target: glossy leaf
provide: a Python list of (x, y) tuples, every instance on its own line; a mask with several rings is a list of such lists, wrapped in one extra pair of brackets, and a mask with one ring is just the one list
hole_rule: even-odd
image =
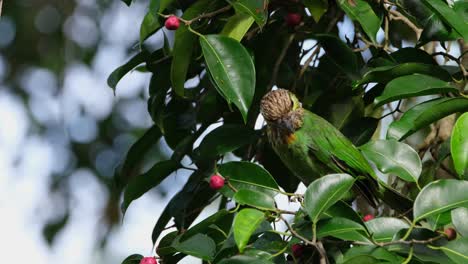
[(244, 252), (243, 251), (253, 233), (264, 219), (265, 218), (264, 213), (255, 209), (247, 208), (241, 210), (236, 216), (233, 223), (233, 229), (234, 238), (240, 252)]
[(209, 236), (201, 234), (195, 234), (195, 235), (182, 242), (176, 242), (173, 246), (176, 250), (185, 254), (200, 258), (204, 260), (209, 261), (213, 260), (216, 253), (216, 245), (214, 241)]
[(346, 251), (346, 252), (343, 257), (344, 262), (348, 260), (357, 256), (365, 255), (374, 257), (380, 261), (379, 263), (402, 263), (405, 259), (394, 253), (389, 251), (382, 247), (370, 246), (353, 246), (353, 247)]
[(452, 27), (464, 40), (468, 39), (468, 26), (463, 17), (458, 14), (443, 1), (439, 0), (423, 0), (423, 3), (439, 16), (442, 20)]
[(386, 242), (391, 241), (394, 235), (400, 230), (409, 228), (409, 224), (401, 219), (389, 217), (379, 217), (366, 222), (365, 223), (370, 234), (375, 241), (380, 242)]
[[(275, 195), (278, 189), (278, 185), (270, 174), (263, 168), (256, 164), (248, 162), (229, 162), (218, 166), (218, 170), (221, 175), (229, 180), (229, 181), (237, 190), (246, 189), (254, 190), (258, 191), (263, 192), (271, 196)], [(225, 186), (219, 191), (224, 195), (228, 197), (233, 197), (234, 194), (231, 189)]]
[(304, 4), (308, 9), (312, 16), (316, 23), (317, 22), (318, 23), (323, 14), (325, 14), (328, 8), (328, 1), (326, 0), (305, 0), (304, 3)]
[(453, 241), (448, 242), (448, 243), (440, 248), (451, 260), (458, 264), (463, 264), (468, 262), (468, 238), (464, 237)]
[(237, 41), (228, 37), (220, 35), (208, 35), (206, 36), (200, 36), (200, 42), (205, 60), (209, 71), (221, 94), (229, 103), (234, 103), (240, 111), (245, 121), (246, 122), (248, 110), (252, 102), (255, 90), (255, 68), (251, 57), (245, 48)]
[(451, 81), (451, 75), (446, 70), (439, 66), (431, 64), (418, 63), (414, 62), (408, 62), (389, 66), (384, 66), (373, 68), (366, 72), (362, 78), (362, 79), (355, 83), (354, 87), (364, 84), (374, 82), (383, 83), (387, 83), (394, 79), (398, 77), (414, 74), (423, 74), (428, 75), (447, 81)]
[(235, 193), (235, 194), (233, 198), (236, 202), (242, 205), (247, 205), (258, 208), (258, 209), (269, 210), (274, 210), (276, 209), (275, 205), (275, 201), (272, 196), (269, 195), (258, 191), (246, 189), (242, 189)]
[(455, 227), (458, 233), (465, 237), (468, 237), (468, 220), (467, 222), (468, 216), (468, 208), (462, 207), (454, 209), (451, 212), (451, 217), (452, 223)]
[(375, 99), (375, 106), (377, 107), (389, 102), (395, 101), (410, 97), (453, 92), (454, 93), (458, 92), (458, 89), (450, 85), (451, 84), (430, 76), (418, 74), (410, 75), (399, 77), (389, 82), (386, 86), (383, 92), (380, 96)]
[(402, 140), (419, 130), (444, 117), (457, 112), (463, 112), (468, 111), (468, 99), (464, 98), (438, 98), (416, 105), (404, 113), (400, 120), (393, 122), (389, 127), (387, 134), (388, 139), (393, 139)]
[(149, 9), (142, 22), (140, 26), (140, 45), (159, 28), (161, 27), (161, 25), (158, 19), (158, 13), (166, 8), (166, 6), (172, 1), (162, 0), (164, 1), (158, 0), (151, 0), (149, 5)]
[(249, 29), (254, 22), (255, 21), (253, 17), (249, 15), (242, 13), (238, 14), (236, 14), (230, 17), (224, 27), (220, 34), (234, 39), (240, 42)]
[(142, 255), (138, 254), (134, 254), (129, 256), (120, 264), (139, 264), (141, 260), (143, 257)]
[(353, 21), (357, 21), (360, 25), (369, 38), (373, 43), (377, 43), (376, 38), (377, 33), (380, 28), (381, 19), (374, 13), (370, 4), (363, 0), (353, 0), (350, 4), (350, 1), (346, 0), (337, 0), (340, 7)]
[(360, 255), (351, 258), (344, 262), (342, 263), (345, 264), (376, 264), (381, 263), (379, 260), (372, 256), (368, 255)]
[(144, 50), (143, 51), (137, 54), (124, 64), (113, 71), (109, 76), (107, 80), (107, 82), (108, 86), (114, 90), (114, 94), (117, 85), (121, 78), (129, 72), (140, 64), (144, 62), (150, 55), (149, 51)]
[(333, 35), (320, 34), (313, 36), (320, 44), (326, 53), (334, 64), (351, 78), (356, 78), (359, 74), (358, 63), (357, 58), (353, 51), (340, 39)]
[(451, 152), (454, 165), (455, 169), (459, 176), (463, 179), (468, 179), (468, 113), (463, 113), (457, 120), (453, 129), (451, 139)]
[(232, 125), (228, 124), (219, 127), (210, 132), (202, 141), (198, 149), (198, 156), (203, 158), (215, 157), (235, 150), (247, 144), (252, 142), (256, 137), (256, 133), (251, 129), (245, 126), (237, 125)]
[(236, 10), (237, 13), (246, 14), (247, 14), (252, 17), (259, 26), (262, 27), (264, 26), (267, 20), (268, 16), (268, 1), (270, 0), (236, 0), (231, 2), (231, 3)]
[(422, 170), (422, 163), (416, 151), (408, 145), (394, 140), (375, 140), (377, 141), (372, 141), (360, 147), (361, 150), (366, 157), (376, 165), (378, 169), (384, 173), (391, 173), (396, 175), (402, 179), (411, 182), (417, 182)]
[(171, 160), (163, 161), (157, 163), (150, 169), (147, 172), (136, 177), (131, 180), (125, 190), (124, 194), (124, 198), (123, 202), (121, 206), (122, 212), (125, 214), (126, 211), (131, 202), (137, 199), (154, 187), (158, 185), (168, 176), (178, 168), (178, 166), (175, 162)]
[(263, 259), (256, 258), (256, 257), (241, 255), (237, 255), (227, 259), (225, 259), (219, 262), (219, 264), (273, 264), (273, 262)]
[(218, 222), (223, 220), (231, 213), (226, 210), (227, 209), (223, 209), (219, 211), (208, 217), (199, 223), (195, 225), (189, 229), (182, 235), (180, 240), (183, 241), (188, 238), (196, 234), (206, 234), (211, 227), (213, 225), (217, 225)]
[(345, 218), (361, 224), (363, 223), (361, 216), (355, 211), (354, 211), (352, 207), (345, 202), (343, 201), (339, 201), (336, 203), (327, 210), (325, 212), (322, 216), (330, 218), (338, 217)]
[(468, 207), (468, 181), (448, 179), (446, 180), (440, 180), (432, 182), (423, 188), (415, 200), (413, 212), (415, 220), (416, 221), (435, 215), (439, 214), (457, 207)]
[(336, 237), (340, 237), (340, 234), (347, 233), (351, 231), (358, 231), (363, 233), (367, 233), (366, 228), (360, 224), (346, 218), (338, 217), (334, 217), (329, 219), (323, 220), (318, 222), (317, 227), (317, 238), (321, 239), (320, 238), (328, 236)]
[(310, 217), (313, 222), (317, 223), (320, 215), (337, 202), (350, 190), (354, 182), (354, 178), (347, 174), (329, 174), (318, 179), (311, 183), (308, 187), (305, 193), (304, 202), (304, 208), (307, 213)]

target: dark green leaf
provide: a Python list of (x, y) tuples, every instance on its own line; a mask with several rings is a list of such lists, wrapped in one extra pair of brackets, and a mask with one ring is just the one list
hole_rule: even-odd
[(206, 234), (211, 229), (213, 225), (216, 226), (220, 225), (220, 222), (229, 219), (227, 218), (232, 218), (231, 213), (224, 209), (223, 209), (210, 216), (194, 226), (189, 229), (184, 233), (183, 234), (181, 238), (181, 241), (183, 241), (187, 238), (192, 236), (196, 234)]
[(376, 38), (377, 33), (380, 28), (381, 19), (374, 13), (370, 4), (363, 0), (355, 0), (351, 1), (355, 4), (351, 4), (349, 0), (338, 0), (340, 7), (353, 21), (357, 21), (360, 25), (369, 38), (373, 43), (377, 43)]
[(264, 213), (255, 209), (247, 208), (241, 210), (234, 219), (233, 228), (233, 232), (236, 243), (240, 252), (244, 252), (243, 251), (253, 233), (264, 219), (265, 218)]
[(434, 12), (445, 22), (453, 28), (463, 39), (468, 40), (468, 26), (466, 22), (463, 17), (458, 14), (443, 1), (439, 0), (423, 0), (424, 4), (428, 7)]
[(414, 74), (410, 75), (399, 77), (389, 82), (384, 89), (383, 94), (375, 99), (375, 106), (377, 107), (389, 102), (395, 101), (410, 97), (453, 92), (455, 93), (459, 90), (448, 83), (430, 76), (418, 74)]
[(409, 224), (401, 219), (389, 217), (379, 217), (366, 222), (365, 223), (367, 227), (370, 234), (375, 241), (380, 242), (387, 242), (391, 241), (394, 235), (400, 230), (409, 228)]
[(362, 223), (362, 219), (361, 218), (356, 211), (354, 211), (352, 207), (345, 202), (341, 201), (338, 201), (338, 202), (325, 211), (324, 216), (331, 218), (337, 217), (346, 218), (353, 221), (358, 223)]
[(128, 6), (130, 6), (132, 2), (132, 0), (120, 0), (123, 2)]
[(236, 0), (231, 2), (231, 3), (234, 7), (238, 13), (248, 14), (250, 16), (254, 18), (256, 22), (260, 27), (264, 26), (267, 20), (268, 16), (268, 1), (270, 0)]
[(458, 264), (463, 264), (468, 262), (468, 238), (464, 237), (453, 241), (448, 242), (447, 244), (440, 248), (451, 260)]
[(226, 124), (215, 129), (208, 134), (203, 140), (200, 144), (198, 151), (199, 158), (205, 158), (216, 157), (235, 150), (247, 144), (252, 142), (256, 137), (256, 132), (246, 126), (230, 124)]
[(468, 208), (461, 207), (459, 208), (453, 209), (451, 212), (451, 218), (452, 222), (456, 229), (458, 233), (465, 237), (468, 237), (468, 220), (467, 222), (468, 216)]
[(334, 64), (351, 78), (356, 78), (359, 74), (358, 63), (356, 55), (353, 52), (346, 44), (337, 37), (333, 35), (318, 34), (314, 36), (322, 46), (326, 53)]
[(423, 188), (415, 200), (413, 212), (415, 220), (416, 221), (435, 215), (439, 214), (457, 207), (464, 207), (468, 206), (468, 181), (448, 179), (446, 180), (439, 180), (431, 183)]
[(221, 33), (220, 34), (234, 39), (240, 42), (249, 29), (255, 20), (252, 16), (242, 13), (239, 14), (236, 14), (230, 17), (224, 27)]
[(313, 222), (316, 224), (320, 216), (320, 215), (337, 202), (349, 191), (352, 186), (354, 182), (354, 178), (347, 174), (329, 174), (318, 179), (311, 183), (308, 187), (305, 193), (304, 202), (304, 208), (307, 213), (310, 217)]
[(463, 179), (468, 179), (468, 113), (465, 113), (460, 116), (456, 122), (452, 132), (451, 141), (451, 152), (454, 165), (455, 169), (459, 176)]
[(380, 120), (376, 118), (368, 117), (363, 117), (359, 119), (352, 121), (343, 127), (342, 131), (345, 136), (350, 139), (353, 144), (357, 146), (360, 146), (368, 142), (372, 137), (376, 131)]
[[(353, 247), (346, 251), (346, 252), (343, 257), (343, 260), (346, 261), (357, 256), (365, 255), (374, 257), (382, 262), (378, 262), (380, 263), (402, 263), (405, 259), (394, 253), (389, 252), (389, 251), (382, 247), (370, 246), (353, 246)], [(383, 262), (383, 261), (387, 261), (388, 262)]]
[(328, 8), (328, 1), (326, 0), (305, 0), (304, 3), (304, 4), (309, 10), (311, 14), (315, 21), (316, 22), (318, 23), (323, 14), (325, 14)]
[(372, 141), (360, 147), (360, 148), (364, 155), (376, 165), (381, 172), (386, 173), (391, 173), (396, 175), (402, 179), (411, 182), (417, 182), (422, 170), (422, 163), (416, 151), (408, 145), (394, 140), (375, 140), (377, 141)]
[(219, 262), (219, 264), (273, 264), (273, 262), (267, 260), (261, 259), (256, 258), (256, 257), (242, 255), (238, 255), (227, 259), (225, 259)]
[(162, 124), (164, 125), (162, 130), (165, 139), (170, 148), (175, 149), (185, 138), (191, 134), (193, 128), (196, 124), (196, 114), (195, 109), (193, 105), (190, 101), (181, 99), (177, 97), (173, 97), (172, 99), (164, 109)]
[(275, 201), (272, 196), (269, 195), (258, 191), (246, 189), (242, 189), (235, 193), (235, 194), (233, 198), (236, 202), (242, 205), (247, 205), (258, 208), (258, 209), (267, 210), (274, 210), (276, 209), (275, 205)]
[(402, 140), (424, 127), (444, 117), (457, 112), (463, 112), (468, 111), (468, 99), (464, 98), (438, 98), (416, 105), (403, 114), (400, 120), (393, 122), (389, 127), (387, 134), (387, 138), (391, 138), (399, 140)]
[(52, 246), (57, 236), (63, 229), (67, 224), (70, 216), (69, 212), (67, 211), (64, 215), (47, 223), (43, 228), (42, 232), (43, 236), (46, 240), (49, 246)]
[(360, 224), (346, 218), (338, 217), (334, 217), (329, 219), (319, 221), (317, 225), (317, 238), (321, 239), (320, 238), (328, 236), (343, 238), (339, 235), (342, 235), (348, 233), (351, 231), (356, 231), (364, 233), (367, 233), (366, 228)]
[[(221, 175), (229, 180), (229, 181), (237, 190), (246, 189), (254, 190), (258, 191), (263, 192), (271, 196), (277, 194), (278, 186), (272, 176), (263, 168), (253, 163), (247, 162), (229, 162), (219, 166), (218, 170)], [(228, 197), (233, 197), (234, 193), (229, 188), (225, 186), (219, 191), (224, 195)]]
[(149, 51), (144, 50), (143, 51), (139, 53), (134, 56), (128, 61), (123, 65), (114, 70), (109, 76), (107, 80), (107, 82), (108, 86), (114, 90), (114, 94), (117, 85), (121, 78), (129, 72), (140, 64), (144, 62), (150, 55)]
[(216, 252), (216, 245), (214, 241), (209, 236), (201, 234), (195, 234), (195, 235), (182, 242), (177, 242), (173, 245), (175, 249), (182, 253), (196, 257), (204, 260), (209, 261), (213, 260)]
[(234, 103), (240, 111), (246, 123), (249, 108), (252, 102), (255, 91), (255, 68), (251, 57), (246, 49), (237, 41), (228, 37), (220, 35), (208, 35), (206, 36), (200, 36), (200, 42), (205, 60), (209, 71), (221, 95), (226, 99), (228, 103)]
[(124, 195), (124, 199), (121, 206), (122, 212), (125, 214), (126, 211), (131, 202), (139, 198), (145, 193), (154, 187), (158, 185), (168, 176), (178, 168), (177, 164), (171, 160), (166, 161), (162, 161), (157, 163), (150, 169), (147, 172), (136, 177), (131, 180), (125, 190)]
[(345, 264), (376, 264), (381, 263), (380, 261), (372, 256), (368, 255), (360, 255), (351, 258), (344, 262), (342, 263)]
[(439, 66), (430, 64), (426, 64), (413, 62), (407, 62), (396, 65), (387, 66), (383, 66), (371, 69), (365, 73), (361, 80), (360, 80), (353, 86), (357, 87), (360, 85), (373, 82), (383, 83), (387, 83), (394, 79), (398, 77), (414, 74), (418, 73), (432, 76), (447, 81), (451, 81), (451, 77), (449, 73), (445, 70)]
[[(149, 10), (145, 16), (140, 26), (140, 45), (152, 34), (159, 28), (161, 27), (161, 26), (158, 19), (158, 13), (160, 10), (160, 6), (161, 2), (160, 0), (151, 0), (149, 6)], [(164, 9), (163, 5), (162, 7), (161, 5), (161, 9)]]
[(143, 258), (143, 256), (139, 254), (134, 254), (129, 256), (120, 264), (139, 264), (141, 259)]
[(152, 232), (152, 236), (151, 236), (153, 244), (153, 245), (156, 244), (157, 240), (161, 234), (165, 229), (167, 224), (168, 224), (172, 217), (169, 211), (169, 206), (167, 205), (162, 212), (154, 226)]

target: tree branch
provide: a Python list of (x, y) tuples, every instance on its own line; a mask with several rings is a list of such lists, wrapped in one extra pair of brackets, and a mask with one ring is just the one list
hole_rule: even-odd
[[(178, 17), (180, 21), (182, 21), (185, 25), (189, 26), (190, 25), (194, 22), (204, 18), (210, 18), (227, 11), (231, 9), (231, 5), (228, 5), (224, 7), (209, 13), (204, 13), (192, 19), (188, 20), (186, 20), (180, 17)], [(176, 16), (173, 14), (166, 15), (162, 14), (158, 14), (161, 16), (165, 18), (167, 18), (171, 16)]]

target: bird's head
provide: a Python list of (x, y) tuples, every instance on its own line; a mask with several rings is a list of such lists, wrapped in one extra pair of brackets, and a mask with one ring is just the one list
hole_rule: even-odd
[(287, 90), (283, 89), (277, 89), (268, 93), (262, 98), (260, 108), (261, 113), (269, 125), (277, 126), (284, 129), (288, 132), (292, 133), (299, 128), (302, 124), (302, 118), (303, 110), (299, 101), (295, 95), (291, 92)]

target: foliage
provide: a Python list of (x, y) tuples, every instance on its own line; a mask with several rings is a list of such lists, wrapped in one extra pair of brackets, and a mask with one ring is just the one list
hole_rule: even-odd
[[(162, 263), (175, 263), (188, 255), (213, 263), (464, 263), (468, 260), (467, 224), (464, 220), (468, 206), (467, 113), (454, 122), (446, 121), (468, 110), (466, 61), (467, 3), (459, 0), (452, 6), (441, 0), (396, 0), (376, 1), (354, 0), (316, 0), (296, 1), (276, 0), (188, 1), (152, 0), (141, 25), (140, 52), (112, 73), (107, 83), (114, 89), (123, 75), (138, 66), (152, 75), (147, 109), (156, 124), (149, 130), (157, 137), (162, 136), (173, 151), (172, 159), (158, 161), (150, 170), (127, 181), (121, 181), (129, 165), (145, 158), (148, 134), (144, 135), (129, 152), (117, 179), (124, 189), (123, 212), (139, 197), (172, 173), (181, 170), (193, 171), (186, 184), (171, 200), (156, 223), (152, 238)], [(344, 173), (323, 175), (300, 191), (299, 181), (272, 150), (263, 127), (258, 125), (259, 104), (262, 97), (275, 86), (291, 90), (299, 97), (303, 107), (324, 117), (357, 145), (368, 160), (375, 164), (384, 184), (393, 187), (399, 195), (413, 201), (412, 210), (402, 213), (387, 204), (378, 203), (376, 209), (350, 195), (360, 179)], [(175, 33), (173, 46), (164, 45), (162, 50), (148, 51), (145, 40), (156, 32), (165, 31), (161, 26), (172, 13), (180, 14), (181, 26)], [(221, 200), (218, 212), (194, 225), (194, 221), (203, 209)], [(208, 189), (209, 177), (216, 173), (225, 177), (226, 185), (218, 191)], [(293, 12), (302, 15), (302, 22), (295, 26), (285, 24), (285, 15)], [(278, 201), (281, 195), (300, 205), (300, 210), (291, 211)], [(452, 241), (442, 233), (446, 227), (455, 227), (460, 235)], [(336, 26), (345, 16), (353, 21), (354, 31)], [(361, 216), (370, 212), (376, 215), (375, 219), (363, 223)], [(449, 50), (459, 43), (462, 54), (457, 57)], [(293, 254), (292, 245), (300, 245), (305, 250)], [(175, 224), (167, 232), (163, 232), (172, 220)], [(275, 222), (283, 222), (287, 228), (281, 229)], [(345, 32), (346, 38), (337, 37), (339, 32)], [(411, 44), (401, 49), (403, 40)], [(386, 139), (380, 139), (379, 134), (386, 134)], [(439, 43), (441, 51), (434, 51)], [(391, 121), (387, 127), (383, 119)], [(446, 59), (439, 64), (437, 58)]]

